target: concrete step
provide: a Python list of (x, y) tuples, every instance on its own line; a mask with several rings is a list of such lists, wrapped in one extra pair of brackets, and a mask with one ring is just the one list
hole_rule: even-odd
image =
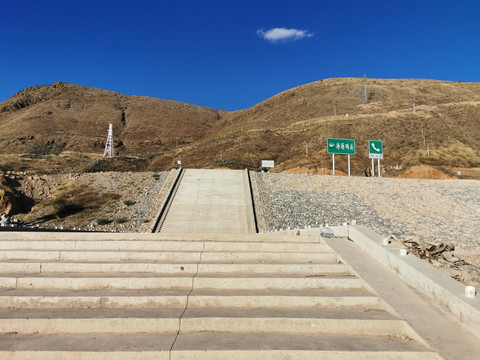
[(0, 309), (0, 333), (32, 334), (61, 333), (81, 334), (94, 333), (154, 333), (175, 332), (180, 329), (182, 333), (195, 332), (218, 332), (223, 333), (244, 332), (313, 333), (347, 334), (392, 336), (400, 334), (413, 339), (415, 335), (404, 321), (384, 311), (374, 310), (367, 312), (355, 309), (350, 309), (342, 311), (325, 309), (321, 312), (301, 309), (285, 309), (274, 312), (268, 309), (258, 309), (254, 311), (250, 309), (209, 308), (189, 309), (183, 314), (184, 308), (104, 310), (83, 309), (80, 311), (71, 311), (64, 309), (23, 310), (19, 309)]
[(270, 308), (274, 309), (287, 308), (327, 309), (338, 308), (338, 309), (357, 308), (366, 310), (375, 309), (386, 309), (385, 303), (380, 298), (364, 292), (352, 290), (344, 291), (315, 292), (307, 292), (306, 290), (296, 293), (292, 291), (287, 294), (277, 291), (261, 292), (249, 291), (242, 292), (238, 291), (234, 292), (230, 295), (222, 295), (220, 291), (205, 291), (197, 290), (189, 297), (188, 308), (217, 307), (244, 308), (258, 309), (256, 308)]
[(80, 273), (84, 272), (111, 273), (138, 273), (142, 272), (153, 273), (173, 274), (190, 273), (206, 274), (213, 273), (276, 274), (304, 274), (306, 275), (349, 274), (349, 268), (346, 264), (332, 263), (304, 263), (300, 264), (292, 263), (242, 263), (189, 263), (188, 261), (175, 263), (145, 262), (82, 262), (48, 261), (41, 262), (29, 261), (15, 261), (4, 261), (0, 263), (0, 274), (18, 273), (25, 274), (48, 273)]
[(188, 308), (212, 307), (225, 308), (249, 308), (253, 309), (264, 308), (280, 309), (291, 308), (316, 309), (339, 309), (358, 308), (364, 310), (387, 310), (385, 303), (378, 297), (373, 295), (362, 289), (330, 290), (217, 290), (212, 289), (200, 290), (180, 289), (140, 290), (114, 290), (110, 289), (98, 290), (30, 290), (10, 290), (0, 291), (0, 308), (51, 309), (55, 308), (74, 309), (115, 309), (152, 308), (161, 307), (172, 308), (186, 306), (188, 297)]
[(100, 273), (150, 273), (179, 274), (187, 273), (194, 275), (197, 271), (197, 264), (193, 263), (185, 263), (177, 264), (173, 263), (121, 262), (62, 262), (58, 261), (54, 262), (20, 261), (4, 261), (0, 263), (0, 274), (9, 274), (16, 273), (20, 274), (71, 273), (80, 273), (84, 272), (89, 273), (93, 272)]
[(189, 241), (151, 240), (149, 241), (143, 240), (41, 240), (0, 240), (0, 250), (86, 250), (118, 250), (141, 251), (228, 251), (264, 252), (266, 251), (283, 252), (332, 252), (328, 245), (323, 242), (312, 243), (310, 242), (261, 242), (257, 241), (239, 242), (211, 241)]
[[(271, 333), (264, 333), (260, 336), (253, 334), (229, 334), (215, 333), (215, 340), (211, 339), (212, 333), (180, 333), (172, 350), (172, 359), (194, 359), (196, 355), (200, 359), (262, 359), (262, 355), (268, 359), (378, 359), (442, 359), (438, 355), (421, 345), (400, 336), (381, 337), (377, 336), (368, 336), (325, 334), (283, 334), (275, 332)], [(232, 352), (232, 346), (237, 349)], [(203, 353), (198, 352), (203, 349)]]
[(178, 288), (191, 288), (193, 283), (193, 289), (253, 289), (257, 290), (264, 289), (316, 289), (320, 288), (337, 289), (361, 289), (364, 285), (363, 281), (352, 276), (306, 277), (302, 276), (292, 277), (267, 277), (262, 275), (243, 277), (226, 275), (222, 277), (196, 276), (194, 282), (191, 276), (156, 276), (156, 277), (130, 273), (127, 277), (110, 274), (102, 276), (98, 274), (76, 274), (57, 276), (42, 274), (38, 276), (18, 276), (10, 277), (4, 276), (0, 277), (0, 289), (12, 290), (17, 289), (59, 289), (82, 290), (107, 289), (155, 289)]
[[(343, 319), (275, 318), (241, 318), (205, 317), (203, 318), (181, 318), (181, 333), (210, 332), (232, 333), (253, 332), (261, 334), (265, 332), (317, 334), (397, 336), (412, 337), (408, 325), (404, 320)], [(13, 318), (8, 322), (0, 322), (0, 333), (35, 334), (58, 334), (62, 333), (77, 334), (100, 333), (151, 333), (176, 332), (180, 327), (180, 318), (148, 318), (142, 317), (118, 318), (53, 318), (48, 319), (28, 318)]]
[(439, 359), (405, 321), (401, 318), (320, 239), (311, 238), (257, 237), (233, 236), (234, 242), (230, 237), (203, 235), (193, 242), (183, 235), (171, 234), (160, 239), (138, 233), (133, 236), (102, 234), (98, 237), (89, 234), (41, 237), (35, 233), (33, 240), (20, 236), (0, 240), (0, 359), (28, 359), (75, 358), (80, 359), (157, 358), (174, 359), (265, 359), (291, 358), (314, 359)]
[(335, 359), (358, 360), (384, 359), (389, 360), (441, 360), (440, 356), (425, 347), (400, 336), (390, 336), (386, 337), (349, 335), (343, 336), (323, 334), (301, 334), (263, 333), (260, 337), (256, 334), (234, 333), (182, 333), (177, 337), (176, 333), (136, 334), (45, 334), (28, 335), (14, 334), (0, 338), (0, 359), (34, 359), (43, 360), (55, 358), (94, 359), (171, 359), (175, 360), (198, 359), (251, 359), (255, 360), (270, 359), (282, 359), (331, 360)]
[(289, 235), (255, 234), (249, 234), (231, 233), (227, 234), (211, 233), (197, 233), (195, 234), (178, 232), (165, 234), (159, 233), (117, 233), (99, 232), (95, 233), (87, 232), (29, 232), (11, 231), (13, 232), (2, 231), (2, 236), (0, 241), (25, 241), (30, 242), (41, 241), (55, 241), (66, 242), (70, 241), (79, 243), (84, 242), (98, 242), (127, 241), (135, 243), (148, 242), (155, 242), (159, 243), (170, 242), (195, 242), (200, 244), (210, 242), (239, 243), (275, 243), (326, 244), (325, 240), (319, 236), (305, 236), (293, 237)]
[(332, 252), (278, 252), (226, 252), (228, 251), (220, 252), (204, 251), (201, 256), (202, 262), (242, 261), (255, 261), (264, 263), (271, 262), (296, 263), (300, 264), (313, 262), (318, 263), (320, 262), (329, 263), (337, 261), (337, 255)]
[(337, 258), (336, 254), (332, 252), (328, 253), (310, 253), (268, 252), (215, 252), (167, 251), (160, 252), (156, 251), (88, 251), (51, 250), (0, 250), (0, 261), (7, 260), (69, 261), (86, 261), (90, 262), (101, 261), (146, 261), (163, 262), (167, 261), (176, 262), (210, 262), (245, 261), (280, 262), (296, 263), (315, 262), (335, 262)]
[(356, 309), (348, 309), (341, 311), (334, 309), (324, 309), (320, 312), (307, 309), (281, 309), (274, 311), (270, 309), (258, 309), (253, 311), (248, 309), (212, 308), (189, 309), (183, 314), (184, 308), (165, 308), (161, 309), (123, 309), (119, 310), (105, 309), (83, 309), (79, 311), (73, 311), (66, 309), (46, 309), (38, 310), (10, 309), (0, 310), (0, 334), (56, 334), (65, 333), (76, 334), (99, 333), (155, 333), (176, 332), (179, 328), (182, 333), (195, 332), (218, 332), (222, 333), (241, 332), (254, 332), (301, 333), (312, 334), (323, 333), (371, 335), (392, 336), (400, 334), (406, 337), (414, 339), (416, 334), (411, 331), (405, 322), (387, 312), (378, 310), (364, 311)]
[(398, 316), (386, 310), (374, 309), (368, 310), (351, 308), (347, 309), (324, 308), (321, 312), (315, 309), (301, 308), (287, 308), (279, 309), (261, 308), (257, 309), (241, 308), (223, 308), (219, 307), (187, 308), (187, 310), (184, 306), (175, 308), (155, 308), (133, 309), (82, 309), (78, 311), (72, 311), (69, 309), (55, 308), (49, 309), (14, 309), (8, 308), (0, 309), (0, 321), (5, 322), (15, 318), (24, 319), (85, 319), (108, 318), (181, 318), (268, 318), (319, 319), (353, 319), (364, 320), (368, 319), (377, 320), (400, 320)]

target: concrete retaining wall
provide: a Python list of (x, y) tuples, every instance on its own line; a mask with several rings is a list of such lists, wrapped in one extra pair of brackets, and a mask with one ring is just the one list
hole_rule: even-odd
[(411, 254), (404, 256), (400, 255), (400, 246), (393, 244), (385, 245), (381, 236), (368, 228), (363, 226), (349, 226), (348, 237), (379, 261), (393, 270), (400, 275), (405, 282), (428, 297), (436, 304), (459, 321), (462, 325), (480, 339), (480, 300), (478, 296), (474, 298), (469, 298), (465, 296), (465, 285), (453, 279), (438, 269), (435, 268), (423, 260)]

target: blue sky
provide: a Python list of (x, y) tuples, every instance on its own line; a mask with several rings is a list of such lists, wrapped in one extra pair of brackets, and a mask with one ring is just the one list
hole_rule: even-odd
[(365, 73), (370, 78), (423, 78), (443, 80), (480, 82), (480, 1), (372, 0), (301, 1), (267, 0), (174, 0), (0, 0), (0, 102), (26, 87), (62, 81), (111, 90), (124, 94), (150, 96), (187, 102), (223, 110), (235, 110), (249, 107), (289, 88), (322, 79), (334, 77), (361, 77)]

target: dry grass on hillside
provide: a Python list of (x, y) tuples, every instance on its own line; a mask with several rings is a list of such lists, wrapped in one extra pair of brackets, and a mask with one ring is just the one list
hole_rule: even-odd
[[(384, 141), (384, 174), (394, 176), (412, 166), (424, 164), (438, 168), (475, 168), (480, 166), (480, 84), (413, 79), (367, 79), (368, 104), (362, 104), (362, 79), (344, 78), (319, 81), (287, 90), (248, 109), (231, 112), (224, 112), (184, 103), (159, 99), (127, 96), (108, 91), (61, 83), (23, 90), (10, 99), (0, 104), (0, 148), (4, 154), (0, 163), (16, 170), (45, 171), (165, 170), (174, 167), (179, 158), (185, 167), (217, 166), (221, 160), (230, 164), (259, 164), (262, 159), (275, 159), (278, 171), (299, 167), (318, 169), (331, 167), (331, 156), (325, 153), (327, 137), (350, 138), (356, 139), (357, 153), (352, 159), (352, 173), (360, 176), (369, 165), (367, 142), (370, 138)], [(103, 151), (109, 122), (114, 124), (114, 142), (119, 157), (114, 160), (99, 159)], [(337, 156), (337, 170), (347, 172), (346, 156)]]

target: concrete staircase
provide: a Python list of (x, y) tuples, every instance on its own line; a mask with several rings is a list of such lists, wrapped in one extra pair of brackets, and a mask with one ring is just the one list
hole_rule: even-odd
[(320, 237), (303, 237), (251, 235), (231, 235), (31, 233), (1, 232), (0, 240), (0, 359), (231, 359), (440, 359), (405, 321), (401, 318), (350, 269)]

